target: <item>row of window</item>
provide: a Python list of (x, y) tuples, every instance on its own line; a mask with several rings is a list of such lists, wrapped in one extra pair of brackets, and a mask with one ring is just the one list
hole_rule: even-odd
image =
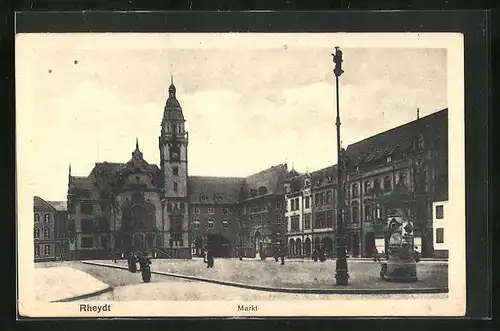
[[(297, 197), (296, 198), (290, 199), (290, 211), (295, 211), (300, 209), (300, 199), (301, 198)], [(316, 202), (317, 205), (325, 203), (325, 194), (324, 192), (322, 193), (316, 194), (315, 198)], [(311, 197), (309, 196), (305, 196), (304, 198), (303, 196), (304, 204), (304, 209), (309, 209), (311, 206)], [(327, 196), (326, 203), (328, 203), (331, 201), (331, 191), (327, 191)], [(288, 201), (285, 201), (285, 211), (288, 211)]]
[[(47, 256), (50, 255), (51, 255), (51, 245), (47, 245), (47, 244), (43, 246), (43, 255)], [(35, 257), (37, 257), (41, 256), (41, 252), (40, 245), (34, 245), (34, 253)]]
[[(383, 180), (383, 187), (382, 187), (380, 179), (375, 179), (373, 182), (373, 189), (378, 189), (387, 191), (392, 190), (392, 180), (390, 176), (385, 176)], [(398, 182), (407, 187), (407, 176), (406, 172), (400, 172), (398, 175)], [(353, 183), (351, 187), (351, 193), (353, 198), (359, 197), (360, 193), (359, 188), (357, 183)], [(364, 182), (364, 188), (363, 192), (365, 195), (371, 193), (372, 185), (372, 180), (368, 180)]]
[[(370, 221), (373, 219), (380, 219), (384, 218), (385, 215), (384, 210), (380, 204), (371, 205), (367, 203), (364, 207), (364, 218), (366, 221)], [(360, 215), (359, 214), (359, 207), (357, 206), (353, 206), (351, 210), (351, 219), (353, 223), (358, 223)]]
[[(46, 239), (50, 239), (51, 237), (51, 232), (49, 227), (44, 227), (43, 230), (43, 238)], [(40, 228), (36, 227), (34, 229), (34, 238), (36, 239), (40, 239)]]
[[(315, 213), (314, 224), (314, 228), (316, 229), (333, 228), (333, 211), (327, 211), (325, 212), (319, 212)], [(287, 217), (285, 222), (290, 223), (290, 228), (291, 232), (295, 232), (300, 231), (300, 215), (294, 215), (296, 216)], [(303, 230), (310, 230), (312, 225), (311, 219), (312, 215), (310, 214), (303, 214)]]
[[(215, 223), (214, 219), (209, 219), (207, 226), (208, 229), (214, 229), (215, 227)], [(193, 222), (193, 229), (200, 229), (200, 221), (199, 219), (195, 219)], [(228, 229), (228, 221), (225, 219), (223, 219), (222, 222), (222, 228), (224, 229)]]
[[(222, 213), (223, 215), (227, 215), (230, 213), (230, 209), (226, 207), (222, 208)], [(208, 209), (208, 214), (215, 214), (215, 209), (213, 206), (209, 206)], [(193, 211), (195, 215), (200, 215), (200, 209), (199, 207), (195, 207)]]
[[(34, 221), (35, 223), (39, 223), (40, 221), (40, 214), (36, 213), (34, 215)], [(50, 214), (46, 213), (45, 215), (44, 213), (44, 222), (50, 222)]]

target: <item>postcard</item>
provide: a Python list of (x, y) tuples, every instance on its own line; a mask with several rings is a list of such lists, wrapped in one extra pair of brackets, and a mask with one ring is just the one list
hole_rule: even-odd
[(32, 33), (16, 35), (16, 108), (18, 271), (19, 314), (28, 317), (113, 317), (434, 316), (463, 316), (466, 304), (464, 62), (463, 35), (455, 33), (83, 33)]

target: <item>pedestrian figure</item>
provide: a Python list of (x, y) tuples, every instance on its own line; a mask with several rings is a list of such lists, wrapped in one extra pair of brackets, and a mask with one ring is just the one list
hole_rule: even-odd
[(135, 273), (137, 270), (137, 262), (136, 258), (132, 252), (129, 252), (128, 255), (127, 259), (128, 265), (128, 270), (133, 273)]
[(213, 255), (211, 251), (207, 251), (206, 258), (207, 268), (213, 268), (214, 264), (214, 259)]
[(325, 251), (324, 248), (320, 248), (319, 252), (318, 253), (318, 257), (321, 262), (324, 262), (326, 259), (325, 255)]
[(142, 274), (142, 278), (144, 282), (149, 282), (151, 279), (151, 271), (150, 267), (151, 265), (151, 261), (148, 257), (147, 251), (146, 251), (141, 254), (139, 258), (140, 270)]
[(281, 265), (284, 265), (285, 263), (285, 256), (282, 252), (281, 257)]
[(313, 261), (316, 262), (317, 262), (318, 258), (318, 251), (315, 247), (315, 249), (313, 249), (312, 256)]

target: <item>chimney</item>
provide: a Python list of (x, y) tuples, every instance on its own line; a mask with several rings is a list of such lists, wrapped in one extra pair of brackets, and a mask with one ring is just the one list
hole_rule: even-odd
[(288, 170), (288, 166), (286, 162), (284, 165), (284, 166), (286, 170)]

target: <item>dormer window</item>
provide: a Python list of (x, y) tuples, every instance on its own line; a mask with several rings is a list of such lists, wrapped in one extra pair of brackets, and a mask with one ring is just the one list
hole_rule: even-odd
[(327, 176), (327, 180), (329, 184), (330, 183), (332, 182), (332, 176)]
[(321, 185), (321, 181), (322, 180), (318, 179), (316, 181), (316, 186), (320, 186)]
[(258, 191), (259, 195), (263, 195), (267, 193), (267, 187), (263, 186), (260, 186), (258, 189)]

